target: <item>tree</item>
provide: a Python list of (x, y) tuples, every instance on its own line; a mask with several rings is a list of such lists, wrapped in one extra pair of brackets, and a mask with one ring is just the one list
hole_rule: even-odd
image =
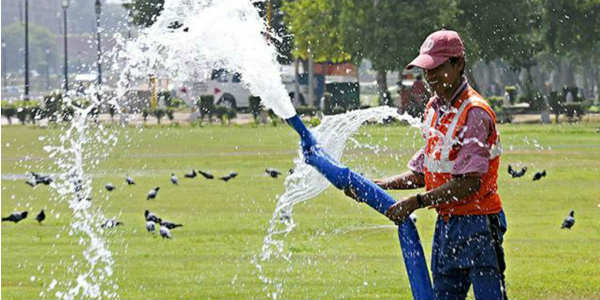
[[(269, 42), (275, 46), (279, 55), (277, 58), (279, 63), (284, 64), (289, 64), (293, 61), (292, 50), (294, 42), (293, 35), (290, 34), (288, 29), (285, 25), (284, 18), (284, 12), (282, 8), (284, 1), (282, 0), (266, 0), (264, 1), (258, 1), (254, 4), (257, 8), (261, 17), (265, 19), (265, 21), (268, 25), (271, 35), (269, 35)], [(268, 6), (268, 5), (270, 5), (270, 11)]]
[(162, 11), (164, 6), (164, 0), (134, 0), (130, 3), (124, 4), (122, 6), (129, 10), (134, 24), (139, 25), (144, 27), (148, 27), (152, 25), (156, 20)]
[(377, 82), (379, 94), (382, 100), (387, 90), (387, 71), (402, 70), (418, 53), (419, 48), (427, 35), (445, 26), (453, 14), (454, 8), (451, 1), (445, 0), (410, 1), (384, 0), (375, 1), (353, 0), (341, 0), (344, 2), (340, 25), (343, 36), (343, 47), (352, 54), (353, 60), (358, 61), (365, 56), (373, 63), (373, 67), (377, 72)]
[[(41, 73), (46, 73), (48, 67), (56, 65), (57, 56), (56, 37), (53, 33), (43, 27), (30, 23), (29, 26), (29, 36), (30, 66)], [(3, 50), (6, 51), (6, 61), (2, 61), (2, 64), (6, 64), (6, 71), (13, 72), (24, 69), (24, 26), (20, 23), (14, 23), (2, 27), (2, 39), (6, 46)]]

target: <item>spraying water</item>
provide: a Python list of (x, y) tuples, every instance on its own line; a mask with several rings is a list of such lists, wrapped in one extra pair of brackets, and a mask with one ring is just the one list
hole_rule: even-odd
[(123, 50), (114, 56), (119, 60), (125, 62), (125, 67), (115, 66), (121, 71), (120, 94), (124, 94), (131, 79), (146, 79), (151, 74), (168, 78), (176, 83), (182, 84), (187, 81), (198, 81), (206, 77), (214, 69), (225, 69), (241, 73), (243, 82), (253, 95), (260, 96), (263, 104), (282, 118), (290, 118), (296, 114), (281, 80), (279, 66), (276, 60), (277, 53), (274, 47), (266, 42), (266, 25), (251, 1), (242, 0), (213, 1), (209, 0), (174, 0), (165, 2), (164, 10), (153, 25), (142, 31), (137, 39), (123, 43)]
[[(304, 156), (300, 149), (295, 162), (294, 173), (287, 177), (285, 181), (285, 193), (279, 198), (274, 212), (269, 224), (268, 233), (264, 239), (261, 253), (259, 257), (252, 260), (259, 272), (259, 278), (266, 284), (271, 285), (272, 289), (268, 291), (268, 296), (275, 300), (283, 293), (283, 280), (268, 277), (265, 272), (261, 263), (274, 259), (283, 259), (290, 262), (291, 252), (285, 252), (284, 243), (280, 238), (290, 233), (295, 226), (292, 216), (293, 206), (299, 203), (315, 197), (328, 188), (332, 184), (313, 167), (304, 163)], [(406, 114), (399, 115), (396, 108), (383, 106), (362, 110), (356, 110), (343, 114), (325, 117), (320, 125), (311, 131), (321, 146), (330, 156), (339, 161), (343, 154), (348, 139), (367, 121), (381, 122), (391, 117), (409, 122), (412, 126), (422, 127), (421, 121)]]
[(108, 156), (109, 151), (116, 143), (117, 139), (115, 134), (106, 129), (101, 125), (87, 121), (93, 111), (99, 107), (100, 101), (98, 97), (92, 95), (96, 92), (90, 92), (88, 99), (90, 104), (82, 108), (72, 102), (69, 96), (63, 98), (64, 105), (73, 111), (72, 119), (59, 137), (57, 145), (48, 145), (43, 148), (54, 161), (59, 171), (52, 186), (58, 192), (58, 202), (67, 202), (73, 213), (68, 235), (78, 237), (80, 245), (84, 246), (83, 256), (85, 260), (81, 263), (73, 256), (74, 262), (69, 268), (69, 273), (78, 273), (75, 280), (66, 282), (52, 281), (47, 288), (47, 292), (52, 293), (59, 299), (102, 298), (116, 299), (118, 287), (112, 279), (114, 260), (106, 240), (103, 236), (103, 230), (99, 225), (106, 220), (100, 209), (93, 207), (91, 202), (92, 182), (89, 172)]

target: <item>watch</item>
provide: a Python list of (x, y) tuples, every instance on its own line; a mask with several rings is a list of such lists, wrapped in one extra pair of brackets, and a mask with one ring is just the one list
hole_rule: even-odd
[(418, 203), (419, 207), (419, 208), (423, 208), (427, 206), (425, 204), (424, 202), (424, 198), (423, 200), (424, 196), (422, 194), (418, 193), (416, 195), (416, 199)]

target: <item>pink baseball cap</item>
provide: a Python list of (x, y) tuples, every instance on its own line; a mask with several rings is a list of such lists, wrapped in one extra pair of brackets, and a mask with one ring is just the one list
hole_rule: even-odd
[(450, 57), (464, 57), (464, 47), (461, 39), (457, 32), (449, 30), (440, 30), (430, 34), (427, 38), (426, 38), (421, 47), (418, 55), (412, 62), (408, 64), (406, 68), (409, 69), (416, 66), (428, 70), (435, 68), (445, 62)]

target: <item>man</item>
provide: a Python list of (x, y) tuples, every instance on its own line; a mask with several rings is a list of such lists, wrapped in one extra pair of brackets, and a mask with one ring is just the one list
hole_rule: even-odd
[[(506, 228), (500, 197), (497, 193), (497, 174), (501, 150), (498, 131), (495, 126), (495, 114), (483, 98), (470, 87), (464, 74), (465, 61), (463, 43), (455, 31), (442, 30), (430, 34), (421, 47), (419, 55), (406, 68), (419, 67), (425, 71), (425, 78), (435, 93), (428, 102), (425, 109), (423, 135), (427, 144), (408, 163), (410, 171), (389, 178), (374, 180), (383, 189), (412, 189), (425, 187), (427, 192), (402, 199), (387, 210), (386, 216), (397, 223), (402, 221), (417, 209), (427, 207), (435, 208), (438, 214), (434, 235), (431, 264), (435, 299), (464, 299), (472, 283), (476, 299), (506, 299), (504, 276), (505, 265), (502, 244), (502, 238)], [(353, 196), (353, 191), (348, 189), (347, 194)]]

